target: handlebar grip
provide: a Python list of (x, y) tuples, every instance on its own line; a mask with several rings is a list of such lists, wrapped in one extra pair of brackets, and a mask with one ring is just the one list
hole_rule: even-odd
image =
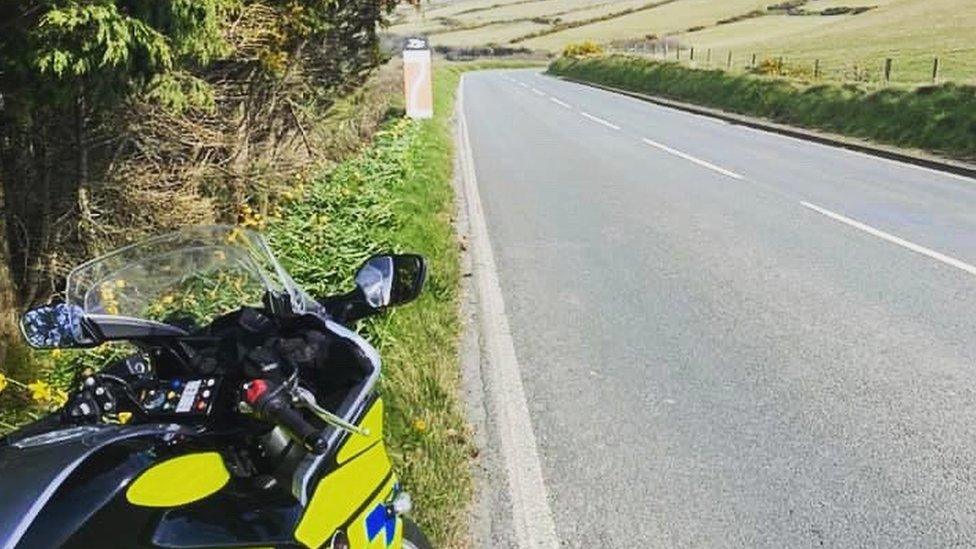
[(306, 420), (299, 411), (295, 409), (288, 398), (286, 391), (273, 390), (279, 388), (264, 380), (255, 380), (245, 385), (245, 401), (262, 416), (289, 431), (300, 440), (309, 451), (318, 454), (324, 453), (328, 446), (328, 441), (321, 435), (321, 431)]

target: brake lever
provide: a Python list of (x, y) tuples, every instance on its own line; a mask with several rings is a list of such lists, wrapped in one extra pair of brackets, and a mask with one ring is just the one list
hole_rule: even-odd
[(330, 412), (318, 405), (314, 396), (310, 391), (301, 387), (295, 386), (292, 395), (296, 403), (307, 408), (323, 421), (337, 428), (366, 437), (369, 437), (371, 433), (369, 429), (360, 427), (343, 419), (339, 416)]

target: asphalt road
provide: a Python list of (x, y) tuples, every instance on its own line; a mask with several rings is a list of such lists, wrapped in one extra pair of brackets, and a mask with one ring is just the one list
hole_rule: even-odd
[(477, 181), (557, 535), (566, 547), (918, 547), (976, 545), (976, 181), (732, 125), (525, 71), (468, 73), (464, 81), (464, 104)]

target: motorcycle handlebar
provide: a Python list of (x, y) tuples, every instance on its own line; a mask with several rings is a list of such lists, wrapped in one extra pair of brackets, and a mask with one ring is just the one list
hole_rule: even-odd
[(306, 420), (299, 411), (295, 409), (288, 397), (288, 393), (279, 385), (275, 385), (263, 379), (257, 379), (245, 385), (245, 395), (244, 400), (260, 415), (289, 431), (298, 438), (309, 451), (318, 454), (324, 453), (327, 449), (328, 441), (321, 435), (321, 431)]

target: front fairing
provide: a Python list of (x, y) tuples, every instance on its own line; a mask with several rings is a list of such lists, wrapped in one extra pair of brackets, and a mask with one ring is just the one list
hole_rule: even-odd
[(109, 446), (126, 440), (145, 438), (162, 441), (186, 432), (186, 428), (169, 424), (147, 424), (132, 427), (107, 425), (67, 427), (25, 437), (11, 436), (5, 445), (0, 446), (0, 537), (3, 542), (3, 549), (15, 547), (48, 503), (71, 476), (96, 453)]
[(53, 430), (38, 436), (20, 437), (0, 448), (0, 517), (3, 521), (2, 547), (229, 547), (236, 546), (317, 547), (341, 530), (356, 548), (400, 548), (403, 521), (389, 509), (390, 503), (398, 491), (397, 482), (382, 439), (383, 407), (381, 400), (373, 397), (356, 417), (355, 423), (371, 432), (369, 436), (348, 435), (323, 459), (321, 475), (312, 482), (310, 503), (303, 505), (282, 487), (263, 489), (250, 478), (233, 478), (220, 490), (188, 503), (172, 506), (133, 503), (130, 489), (166, 463), (203, 452), (221, 452), (225, 442), (206, 433), (188, 432), (173, 425), (88, 427)]

